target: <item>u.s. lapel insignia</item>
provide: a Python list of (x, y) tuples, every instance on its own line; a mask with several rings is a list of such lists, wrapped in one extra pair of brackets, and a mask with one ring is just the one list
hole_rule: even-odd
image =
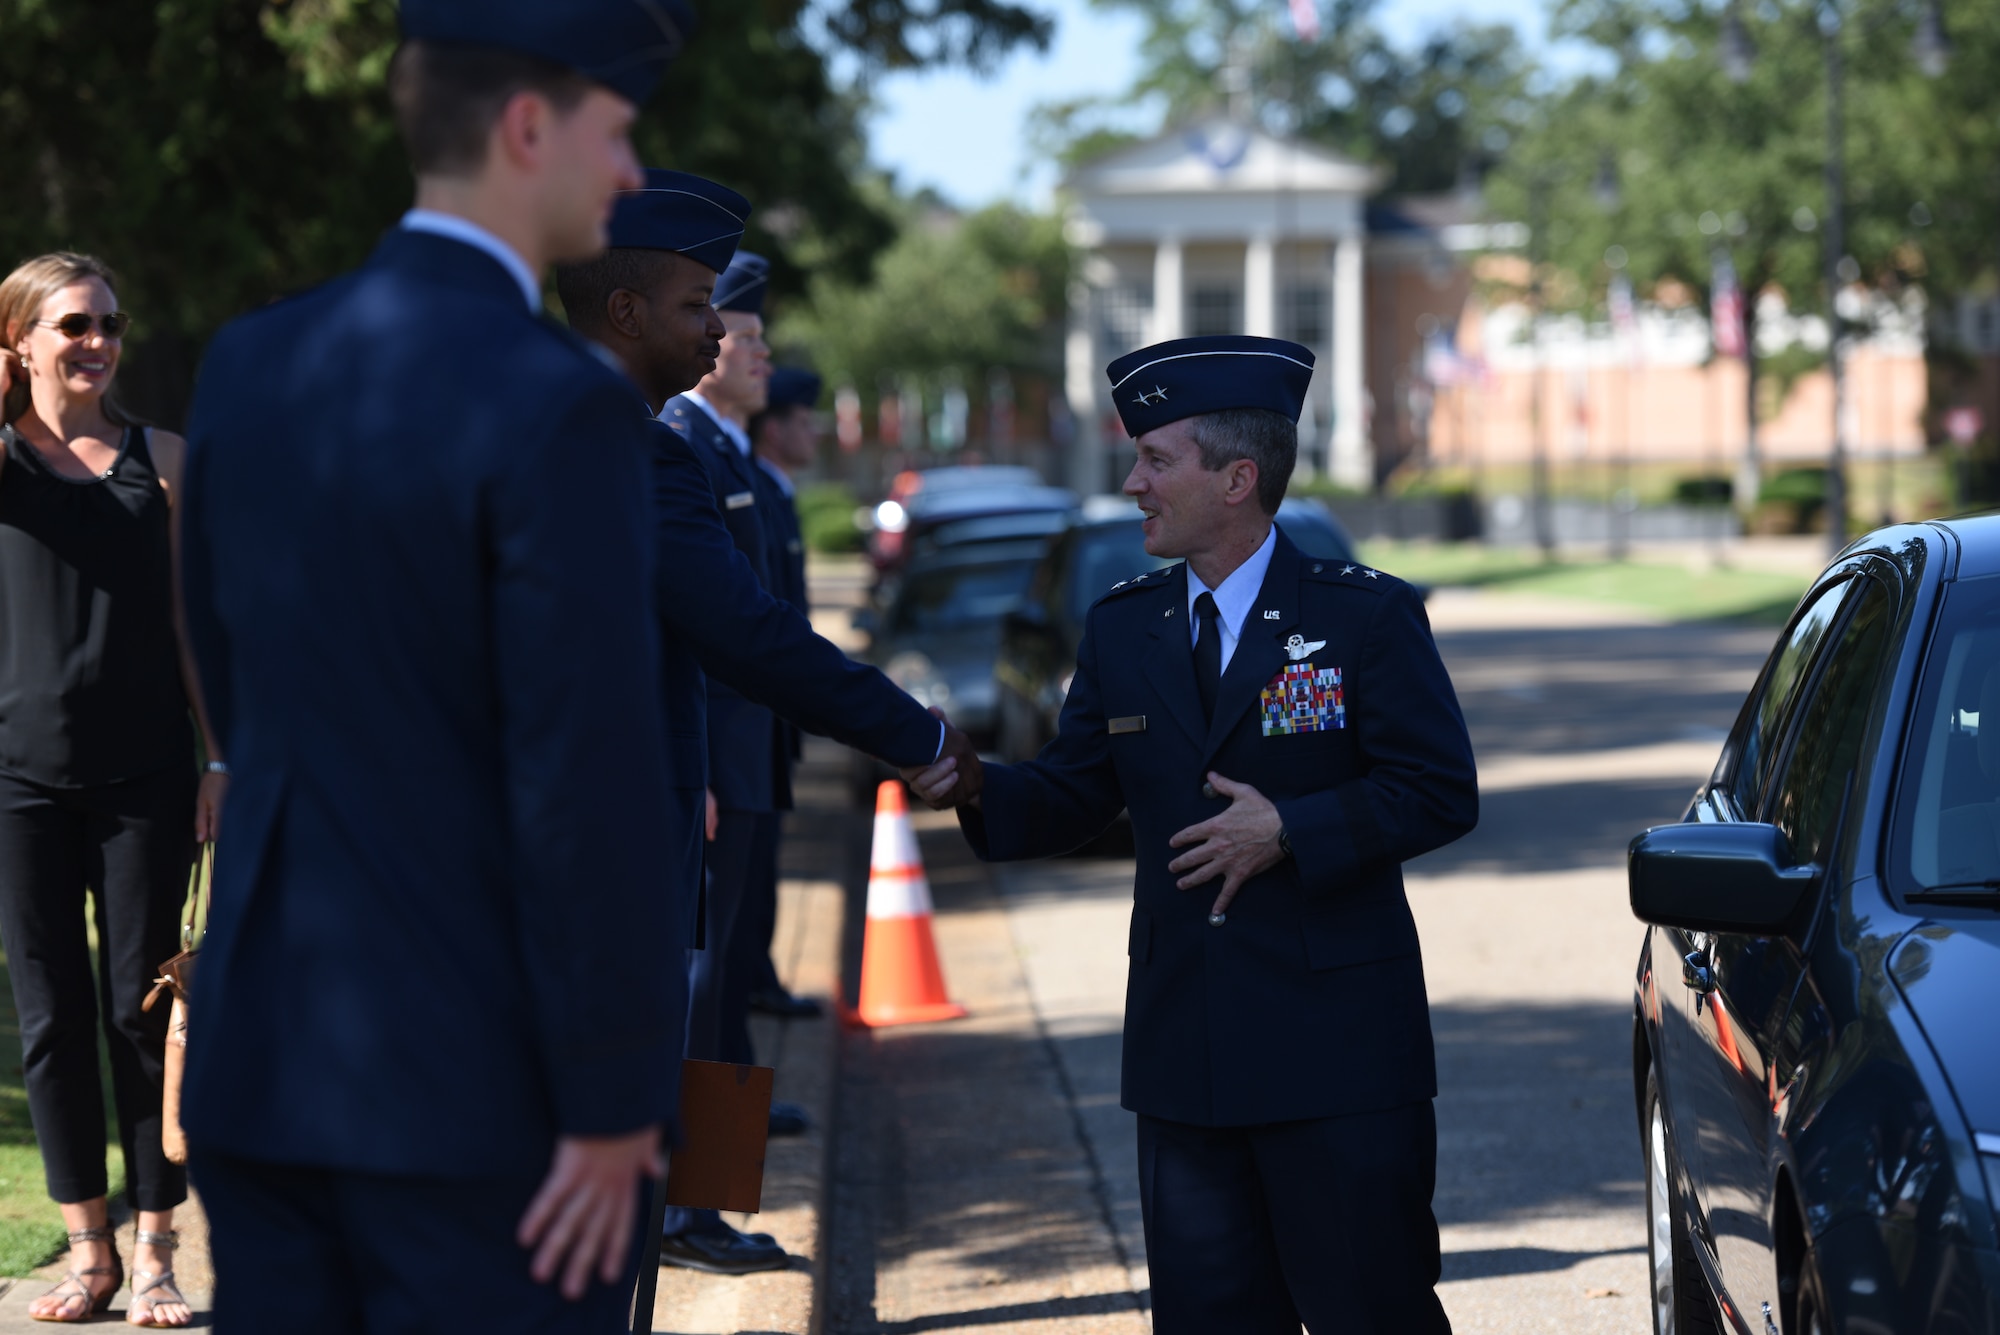
[(1295, 662), (1282, 669), (1261, 691), (1259, 712), (1262, 733), (1265, 737), (1344, 729), (1346, 725), (1342, 673), (1340, 668), (1316, 669), (1311, 662)]
[(1286, 641), (1285, 648), (1291, 662), (1301, 662), (1326, 645), (1324, 641), (1307, 642), (1300, 634), (1294, 634)]

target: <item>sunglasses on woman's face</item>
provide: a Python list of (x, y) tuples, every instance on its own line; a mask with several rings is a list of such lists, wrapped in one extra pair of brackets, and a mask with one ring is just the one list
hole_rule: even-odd
[(88, 336), (95, 325), (107, 340), (121, 340), (131, 327), (133, 318), (125, 312), (116, 312), (95, 317), (85, 313), (74, 313), (55, 320), (40, 320), (35, 322), (38, 326), (55, 328), (68, 338), (78, 340)]

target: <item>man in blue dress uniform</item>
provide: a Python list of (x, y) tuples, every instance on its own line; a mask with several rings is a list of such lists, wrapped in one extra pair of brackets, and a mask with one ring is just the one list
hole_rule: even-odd
[[(760, 517), (765, 521), (773, 594), (803, 613), (810, 613), (804, 540), (792, 474), (813, 465), (817, 450), (816, 409), (824, 386), (821, 377), (798, 367), (773, 367), (764, 408), (748, 424), (758, 471)], [(822, 1013), (817, 999), (793, 996), (783, 985), (770, 954), (776, 923), (779, 846), (783, 833), (780, 814), (778, 836), (758, 854), (739, 932), (737, 965), (750, 981), (750, 1008), (785, 1019), (810, 1019)], [(786, 771), (786, 797), (803, 750), (800, 729), (783, 719), (779, 762)]]
[[(750, 993), (755, 979), (730, 965), (759, 860), (774, 855), (780, 812), (791, 804), (785, 728), (772, 711), (718, 682), (711, 682), (708, 699), (709, 777), (717, 811), (716, 830), (709, 853), (707, 948), (695, 967), (690, 1033), (691, 1056), (746, 1063), (755, 1060), (748, 1027)], [(709, 474), (713, 495), (733, 539), (766, 590), (775, 591), (770, 532), (776, 516), (767, 518), (758, 499), (764, 491), (747, 431), (749, 419), (764, 408), (771, 366), (761, 318), (770, 265), (763, 257), (739, 249), (716, 282), (712, 300), (725, 329), (714, 369), (695, 387), (668, 400), (659, 419), (684, 438)], [(773, 1132), (795, 1133), (805, 1128), (801, 1109), (774, 1105)]]
[[(1123, 490), (1139, 503), (1149, 552), (1186, 560), (1113, 588), (1091, 608), (1057, 738), (1031, 763), (986, 768), (982, 795), (960, 810), (963, 831), (983, 859), (1047, 857), (1081, 845), (1129, 808), (1137, 857), (1121, 1099), (1138, 1117), (1141, 1186), (1156, 1328), (1163, 1335), (1227, 1332), (1447, 1332), (1436, 1293), (1434, 1062), (1418, 940), (1399, 864), (1470, 831), (1478, 813), (1473, 758), (1461, 714), (1414, 591), (1379, 570), (1302, 556), (1272, 522), (1296, 459), (1296, 425), (1313, 366), (1307, 349), (1277, 340), (1230, 337), (1181, 340), (1133, 352), (1109, 367), (1114, 399), (1138, 456)], [(958, 766), (951, 761), (918, 777), (918, 793), (936, 802)]]
[[(611, 248), (600, 258), (558, 269), (558, 287), (573, 327), (612, 353), (635, 384), (633, 407), (651, 433), (665, 712), (676, 772), (672, 841), (684, 854), (683, 886), (699, 886), (703, 860), (703, 782), (709, 767), (704, 676), (814, 732), (833, 737), (913, 772), (947, 754), (971, 758), (970, 739), (946, 727), (872, 667), (856, 663), (815, 633), (801, 611), (767, 593), (726, 527), (697, 446), (652, 417), (657, 407), (713, 371), (724, 329), (709, 302), (719, 271), (727, 269), (750, 210), (746, 201), (725, 187), (684, 173), (650, 170), (643, 189), (620, 194), (611, 222)], [(789, 1258), (767, 1235), (739, 1233), (712, 1211), (673, 1211), (663, 1255), (672, 1264), (727, 1274), (785, 1267)], [(687, 922), (699, 929), (699, 896), (688, 894), (682, 906)], [(706, 959), (728, 927), (710, 914)]]
[(669, 803), (644, 460), (648, 441), (624, 378), (540, 313), (540, 270), (600, 251), (614, 191), (640, 183), (626, 130), (693, 22), (677, 0), (404, 0), (391, 88), (417, 180), (417, 204), (359, 271), (235, 322), (212, 343), (192, 416), (184, 518), (185, 603), (203, 690), (236, 779), (194, 1004), (205, 1018), (187, 1070), (186, 1117), (218, 1271), (217, 1326), (227, 1332), (622, 1331), (630, 1304), (635, 1206), (676, 1112), (684, 994), (662, 983), (686, 936), (666, 888), (680, 868), (660, 834)]

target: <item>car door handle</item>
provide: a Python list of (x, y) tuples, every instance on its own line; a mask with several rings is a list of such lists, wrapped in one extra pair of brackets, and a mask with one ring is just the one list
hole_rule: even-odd
[(1715, 989), (1712, 968), (1707, 962), (1702, 951), (1697, 950), (1686, 955), (1683, 960), (1683, 982), (1686, 987), (1700, 994), (1711, 994)]

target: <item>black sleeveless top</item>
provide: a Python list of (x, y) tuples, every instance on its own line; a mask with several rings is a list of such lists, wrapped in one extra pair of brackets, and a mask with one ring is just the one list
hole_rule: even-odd
[(193, 761), (193, 742), (173, 620), (168, 504), (142, 428), (126, 428), (115, 463), (98, 479), (71, 479), (56, 472), (11, 427), (0, 429), (7, 462), (0, 469), (0, 771), (49, 787), (83, 787), (152, 775)]

